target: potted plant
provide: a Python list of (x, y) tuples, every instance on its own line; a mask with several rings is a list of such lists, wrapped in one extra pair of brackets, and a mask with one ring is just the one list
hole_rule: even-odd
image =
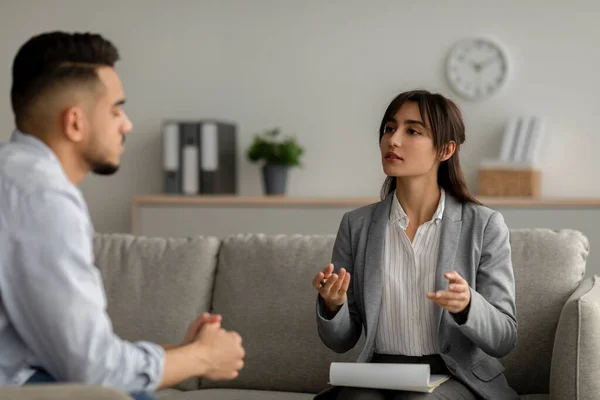
[(254, 163), (261, 161), (264, 162), (262, 169), (264, 188), (267, 195), (285, 195), (288, 172), (289, 168), (300, 166), (300, 157), (304, 153), (304, 149), (299, 145), (294, 137), (288, 136), (287, 137), (281, 136), (280, 128), (273, 128), (255, 136), (247, 154), (249, 160)]

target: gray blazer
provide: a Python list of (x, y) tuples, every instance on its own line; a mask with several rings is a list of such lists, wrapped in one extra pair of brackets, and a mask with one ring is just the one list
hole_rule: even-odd
[[(516, 392), (509, 386), (503, 373), (505, 367), (496, 359), (508, 354), (516, 345), (517, 331), (514, 276), (512, 267), (509, 231), (501, 214), (486, 207), (470, 203), (464, 205), (448, 194), (443, 215), (435, 286), (436, 290), (447, 290), (448, 281), (443, 275), (454, 268), (471, 286), (471, 302), (466, 322), (462, 323), (445, 309), (437, 306), (435, 315), (438, 322), (438, 351), (453, 376), (484, 399), (518, 399)], [(351, 283), (347, 294), (348, 300), (332, 319), (326, 319), (322, 299), (318, 295), (317, 308), (318, 332), (323, 343), (335, 352), (344, 353), (355, 346), (364, 328), (367, 340), (356, 362), (369, 362), (373, 354), (375, 336), (382, 298), (382, 270), (383, 250), (390, 209), (394, 197), (390, 195), (383, 201), (348, 212), (343, 216), (334, 246), (332, 260), (336, 271), (343, 267), (351, 273)]]

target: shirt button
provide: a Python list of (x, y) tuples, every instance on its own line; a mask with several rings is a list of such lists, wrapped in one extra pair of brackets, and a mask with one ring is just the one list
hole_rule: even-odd
[(451, 345), (449, 344), (447, 344), (443, 347), (442, 352), (442, 353), (446, 354), (450, 352), (451, 348)]

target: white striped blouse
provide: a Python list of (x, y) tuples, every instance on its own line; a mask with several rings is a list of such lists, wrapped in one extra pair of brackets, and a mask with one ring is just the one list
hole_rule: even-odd
[(435, 291), (435, 275), (438, 255), (441, 224), (445, 203), (445, 193), (441, 188), (441, 197), (437, 208), (431, 220), (418, 227), (412, 243), (405, 232), (409, 222), (408, 217), (400, 205), (395, 193), (390, 214), (384, 249), (383, 282), (383, 295), (375, 343), (375, 352), (382, 354), (391, 354), (411, 356), (419, 356), (437, 353), (437, 333), (434, 315), (435, 303), (426, 297), (426, 293)]

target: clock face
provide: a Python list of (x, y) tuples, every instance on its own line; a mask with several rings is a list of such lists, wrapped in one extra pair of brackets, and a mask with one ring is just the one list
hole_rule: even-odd
[(508, 75), (508, 62), (506, 54), (499, 45), (489, 40), (477, 38), (462, 41), (453, 47), (447, 60), (446, 71), (448, 80), (453, 89), (464, 98), (471, 100), (481, 100), (489, 97), (496, 93), (506, 82)]

